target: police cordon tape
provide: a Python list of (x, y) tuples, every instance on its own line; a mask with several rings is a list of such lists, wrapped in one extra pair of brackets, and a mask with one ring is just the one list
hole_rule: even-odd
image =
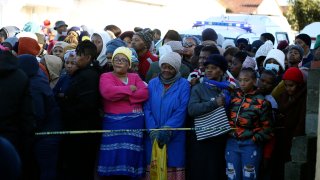
[(238, 128), (162, 128), (160, 129), (127, 129), (109, 130), (88, 130), (70, 131), (56, 131), (38, 132), (34, 134), (38, 136), (51, 135), (64, 135), (83, 134), (89, 134), (104, 133), (123, 132), (133, 132), (140, 131), (144, 132), (153, 131), (186, 131), (205, 130), (223, 130), (228, 129), (233, 130)]

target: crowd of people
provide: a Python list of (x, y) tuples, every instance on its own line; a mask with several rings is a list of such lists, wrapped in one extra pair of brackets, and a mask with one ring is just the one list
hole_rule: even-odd
[[(201, 40), (193, 35), (181, 37), (176, 30), (168, 30), (161, 40), (161, 33), (158, 29), (140, 28), (124, 32), (116, 25), (108, 25), (102, 31), (89, 32), (85, 26), (69, 28), (65, 21), (57, 21), (52, 29), (50, 21), (46, 20), (41, 27), (31, 22), (27, 23), (21, 31), (13, 26), (3, 27), (0, 32), (0, 179), (52, 180), (59, 179), (77, 180), (106, 179), (150, 179), (151, 158), (153, 142), (157, 141), (160, 148), (167, 146), (167, 175), (169, 180), (256, 179), (284, 179), (284, 164), (291, 160), (290, 151), (293, 137), (305, 135), (305, 125), (308, 69), (312, 67), (315, 61), (320, 61), (320, 35), (318, 36), (313, 50), (310, 49), (312, 39), (306, 34), (300, 34), (295, 37), (294, 45), (282, 40), (274, 49), (275, 37), (270, 33), (262, 33), (260, 39), (251, 43), (246, 39), (242, 38), (234, 40), (225, 39), (212, 28), (203, 29)], [(198, 140), (195, 128), (196, 119), (220, 108), (224, 109), (231, 130), (202, 140)], [(51, 132), (54, 131), (79, 131), (79, 134), (52, 135), (35, 135), (36, 132)], [(88, 133), (89, 130), (111, 130), (103, 133)], [(176, 130), (176, 128), (191, 128), (185, 131)]]

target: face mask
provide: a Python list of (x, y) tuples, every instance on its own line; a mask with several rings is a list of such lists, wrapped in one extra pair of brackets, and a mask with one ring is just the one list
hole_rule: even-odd
[(278, 73), (279, 71), (279, 65), (275, 64), (266, 64), (266, 65), (265, 69), (268, 70), (272, 70), (272, 69), (277, 71)]

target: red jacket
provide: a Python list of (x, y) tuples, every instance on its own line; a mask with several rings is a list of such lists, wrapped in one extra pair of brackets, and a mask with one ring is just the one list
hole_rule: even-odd
[(141, 76), (143, 80), (145, 79), (147, 72), (149, 69), (151, 63), (157, 61), (158, 61), (158, 57), (155, 56), (148, 50), (145, 54), (139, 57), (139, 71), (138, 71), (140, 76)]

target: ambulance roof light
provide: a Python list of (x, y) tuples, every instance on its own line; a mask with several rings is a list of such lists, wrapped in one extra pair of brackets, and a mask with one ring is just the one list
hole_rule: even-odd
[(236, 27), (246, 30), (246, 31), (251, 33), (252, 32), (251, 25), (247, 23), (236, 22), (232, 21), (219, 22), (203, 21), (196, 21), (193, 26), (194, 27), (204, 26), (208, 25), (215, 26), (221, 26), (232, 27)]

